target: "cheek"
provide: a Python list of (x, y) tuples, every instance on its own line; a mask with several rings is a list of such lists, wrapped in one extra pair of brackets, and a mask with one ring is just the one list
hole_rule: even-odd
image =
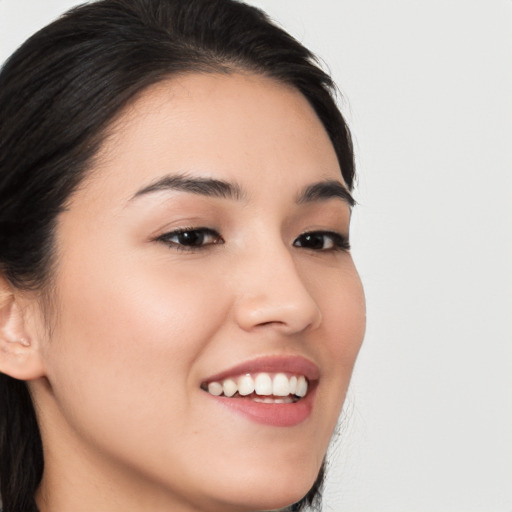
[(340, 299), (338, 307), (334, 308), (334, 302), (329, 306), (328, 304), (329, 317), (333, 319), (333, 330), (336, 334), (334, 336), (334, 349), (336, 353), (336, 357), (342, 364), (345, 371), (351, 373), (358, 353), (364, 337), (366, 325), (366, 307), (364, 293), (359, 276), (354, 268), (352, 272), (347, 272), (337, 286)]
[(323, 361), (322, 367), (326, 369), (324, 376), (329, 385), (318, 390), (322, 400), (326, 400), (325, 411), (332, 411), (330, 429), (334, 427), (345, 398), (356, 359), (364, 337), (366, 321), (365, 297), (360, 279), (354, 266), (351, 262), (330, 279), (325, 279), (316, 291), (322, 313), (325, 352), (322, 353)]
[(364, 336), (366, 323), (366, 309), (364, 293), (361, 280), (351, 259), (347, 254), (347, 258), (339, 269), (321, 278), (312, 279), (308, 284), (322, 313), (323, 328), (326, 338), (325, 343), (332, 360), (350, 376), (354, 364)]
[(137, 266), (134, 262), (120, 262), (109, 267), (104, 260), (100, 266), (90, 260), (82, 273), (61, 280), (58, 288), (59, 322), (52, 341), (48, 374), (58, 400), (68, 407), (71, 415), (78, 414), (76, 396), (80, 396), (80, 410), (87, 410), (91, 414), (107, 410), (126, 417), (136, 409), (142, 414), (162, 416), (162, 403), (178, 412), (187, 406), (187, 393), (193, 388), (191, 367), (219, 326), (224, 304), (214, 279), (201, 278), (183, 269), (178, 273), (172, 271), (172, 265)]

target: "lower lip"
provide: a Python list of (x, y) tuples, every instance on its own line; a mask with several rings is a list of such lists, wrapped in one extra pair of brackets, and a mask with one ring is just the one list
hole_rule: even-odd
[(221, 396), (207, 395), (222, 405), (239, 414), (257, 423), (279, 427), (290, 427), (298, 425), (306, 420), (310, 415), (312, 411), (314, 402), (315, 388), (311, 388), (305, 397), (294, 403), (283, 404), (275, 403), (261, 403), (245, 398), (229, 398)]

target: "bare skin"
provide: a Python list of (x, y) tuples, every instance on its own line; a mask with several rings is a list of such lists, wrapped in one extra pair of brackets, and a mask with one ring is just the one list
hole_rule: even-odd
[[(60, 216), (57, 228), (57, 270), (54, 280), (54, 323), (50, 338), (36, 297), (3, 287), (1, 371), (29, 381), (41, 427), (45, 451), (45, 472), (37, 497), (41, 512), (97, 511), (114, 512), (252, 511), (278, 508), (300, 499), (314, 482), (338, 418), (364, 332), (365, 312), (363, 291), (349, 251), (338, 242), (349, 235), (350, 205), (340, 196), (297, 202), (297, 198), (309, 185), (330, 180), (345, 186), (330, 139), (305, 98), (293, 89), (266, 78), (245, 74), (188, 74), (157, 85), (144, 92), (114, 124), (91, 173)], [(315, 365), (319, 373), (311, 414), (294, 426), (265, 425), (219, 404), (201, 385), (210, 377), (249, 360), (297, 356)], [(232, 187), (224, 196), (175, 188), (176, 177), (198, 180), (218, 180)], [(150, 187), (165, 177), (171, 177), (156, 191)], [(315, 233), (315, 245), (303, 234)]]

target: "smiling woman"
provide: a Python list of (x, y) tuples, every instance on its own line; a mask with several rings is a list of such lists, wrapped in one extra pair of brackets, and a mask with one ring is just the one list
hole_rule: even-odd
[(332, 82), (316, 65), (311, 54), (254, 8), (228, 0), (103, 0), (75, 9), (34, 36), (7, 62), (0, 76), (0, 314), (0, 477), (5, 512), (92, 510), (106, 511), (247, 511), (318, 506), (324, 456), (338, 418), (364, 332), (365, 312), (362, 288), (350, 254), (349, 237), (354, 171), (350, 135), (331, 95)]

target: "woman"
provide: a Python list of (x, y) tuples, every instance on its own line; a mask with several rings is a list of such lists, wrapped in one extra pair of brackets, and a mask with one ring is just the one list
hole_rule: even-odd
[(333, 85), (309, 52), (253, 7), (229, 0), (104, 0), (73, 10), (31, 38), (6, 64), (0, 76), (0, 262), (1, 480), (4, 512), (93, 510), (110, 511), (254, 511), (318, 503), (323, 460), (339, 414), (364, 331), (364, 294), (348, 248), (354, 172), (350, 135), (331, 95)]

